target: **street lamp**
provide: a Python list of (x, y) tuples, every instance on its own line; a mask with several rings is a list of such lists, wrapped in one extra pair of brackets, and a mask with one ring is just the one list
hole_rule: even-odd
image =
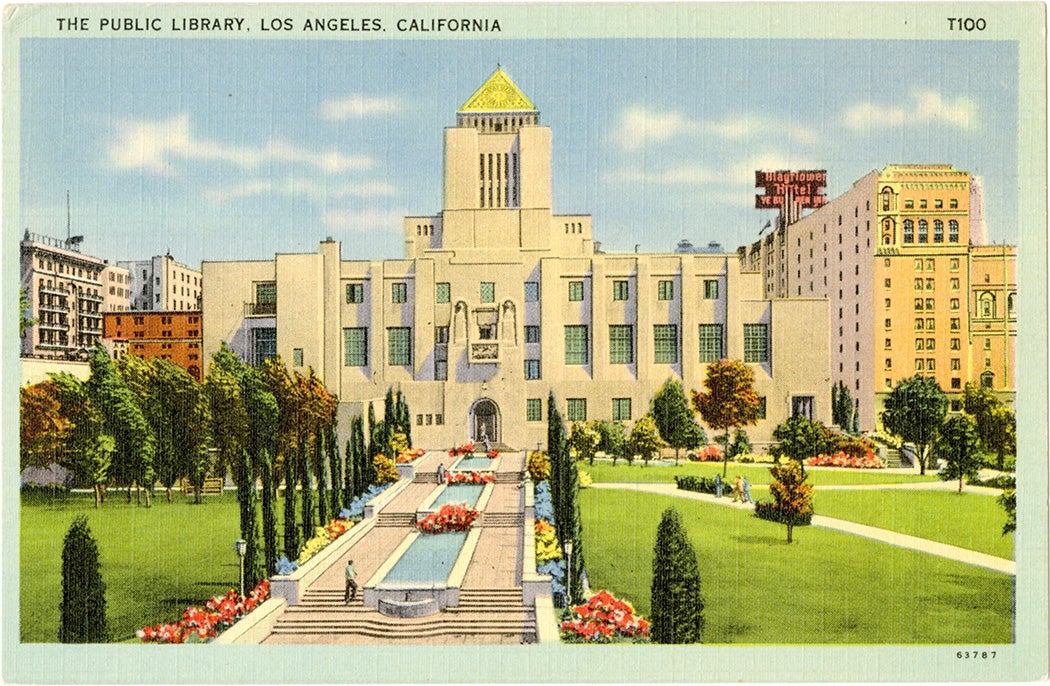
[(569, 604), (573, 603), (571, 576), (571, 557), (573, 546), (573, 541), (569, 539), (564, 542), (564, 548), (567, 560), (566, 565), (566, 575), (565, 579), (566, 589), (566, 594)]
[(235, 543), (235, 550), (239, 558), (240, 580), (240, 593), (241, 597), (244, 597), (244, 559), (247, 546), (247, 542), (243, 539), (238, 539)]

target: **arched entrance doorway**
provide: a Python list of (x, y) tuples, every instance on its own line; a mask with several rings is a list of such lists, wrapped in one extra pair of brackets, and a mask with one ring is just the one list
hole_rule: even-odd
[(500, 433), (501, 427), (499, 419), (499, 409), (495, 402), (490, 399), (484, 398), (475, 402), (471, 408), (469, 421), (471, 430), (471, 439), (479, 443), (486, 438), (492, 443), (498, 443), (501, 437)]

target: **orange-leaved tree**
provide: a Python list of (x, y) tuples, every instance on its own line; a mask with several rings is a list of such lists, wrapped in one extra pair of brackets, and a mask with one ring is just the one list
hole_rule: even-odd
[[(725, 432), (725, 447), (728, 447), (729, 429), (754, 424), (758, 419), (759, 399), (754, 389), (754, 374), (751, 368), (741, 361), (724, 359), (716, 362), (708, 364), (704, 384), (706, 391), (702, 392), (692, 391), (692, 402), (695, 409), (711, 429)], [(728, 449), (724, 453), (723, 477), (727, 474)]]

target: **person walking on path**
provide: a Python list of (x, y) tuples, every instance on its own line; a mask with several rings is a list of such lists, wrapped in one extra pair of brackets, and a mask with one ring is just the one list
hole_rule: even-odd
[(353, 565), (353, 560), (350, 560), (345, 569), (345, 580), (344, 603), (347, 604), (356, 597), (356, 593), (358, 589), (356, 581), (356, 571)]
[(748, 479), (745, 476), (742, 481), (743, 498), (745, 503), (749, 503), (753, 504), (754, 502), (751, 495), (751, 485)]
[(732, 489), (732, 503), (741, 502), (744, 498), (742, 480), (738, 474), (733, 480)]
[(483, 426), (481, 430), (481, 440), (483, 444), (486, 454), (491, 452), (491, 447), (489, 438), (487, 432), (487, 428)]
[(436, 471), (437, 477), (437, 481), (440, 485), (446, 483), (447, 479), (448, 472), (443, 463), (439, 463), (439, 465)]
[(723, 487), (723, 483), (719, 474), (715, 473), (714, 479), (715, 497), (718, 498), (722, 497)]

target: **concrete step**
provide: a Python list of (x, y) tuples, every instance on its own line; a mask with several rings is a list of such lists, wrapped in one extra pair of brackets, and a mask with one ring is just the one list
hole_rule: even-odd
[(524, 519), (523, 514), (513, 513), (490, 513), (486, 512), (481, 514), (478, 523), (479, 526), (496, 527), (519, 527), (523, 525)]
[(376, 526), (383, 527), (414, 527), (416, 523), (416, 516), (414, 512), (405, 513), (401, 512), (386, 513), (382, 512), (377, 517), (376, 522)]

